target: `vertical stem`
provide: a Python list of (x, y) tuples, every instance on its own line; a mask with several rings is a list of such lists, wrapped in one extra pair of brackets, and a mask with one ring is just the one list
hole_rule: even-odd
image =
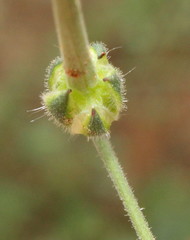
[(111, 179), (118, 193), (120, 198), (123, 202), (124, 208), (128, 214), (134, 228), (140, 240), (153, 240), (155, 239), (150, 230), (144, 216), (143, 216), (142, 212), (139, 207), (137, 201), (129, 184), (124, 174), (116, 156), (110, 143), (108, 139), (106, 138), (96, 138), (94, 139), (93, 140), (94, 144), (99, 154), (102, 159)]
[[(81, 91), (86, 91), (89, 87), (94, 85), (96, 81), (96, 76), (93, 64), (92, 63), (89, 50), (89, 45), (85, 28), (79, 0), (52, 0), (54, 16), (57, 30), (61, 54), (64, 59), (64, 68), (68, 78), (69, 85)], [(155, 239), (151, 232), (145, 219), (140, 209), (133, 193), (125, 177), (121, 167), (109, 141), (107, 138), (94, 138), (93, 141), (97, 150), (98, 151), (113, 182), (116, 189), (131, 220), (133, 226), (140, 240), (153, 240)]]
[(70, 87), (77, 88), (78, 90), (85, 91), (89, 87), (94, 85), (96, 80), (96, 76), (93, 64), (90, 55), (89, 48), (89, 44), (83, 18), (80, 4), (79, 0), (52, 0), (53, 10), (58, 37), (61, 53), (64, 60), (64, 68), (67, 75)]

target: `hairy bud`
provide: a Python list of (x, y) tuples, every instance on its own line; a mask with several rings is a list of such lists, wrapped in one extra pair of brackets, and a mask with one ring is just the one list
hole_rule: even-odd
[(90, 47), (90, 52), (93, 64), (94, 64), (96, 75), (96, 82), (94, 86), (89, 88), (85, 91), (81, 91), (73, 87), (71, 88), (67, 80), (67, 74), (64, 70), (64, 62), (59, 57), (52, 61), (52, 62), (47, 70), (46, 85), (46, 90), (42, 95), (42, 102), (46, 110), (47, 115), (54, 119), (56, 123), (63, 127), (72, 134), (82, 134), (91, 137), (105, 135), (109, 134), (111, 123), (119, 118), (119, 114), (124, 107), (124, 90), (123, 83), (124, 81), (120, 70), (114, 67), (109, 63), (107, 55), (108, 51), (103, 43), (93, 43)]

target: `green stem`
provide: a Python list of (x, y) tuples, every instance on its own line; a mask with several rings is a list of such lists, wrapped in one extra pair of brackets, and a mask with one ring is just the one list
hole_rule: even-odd
[(82, 13), (80, 3), (80, 1), (76, 0), (52, 0), (53, 10), (60, 48), (62, 56), (64, 60), (64, 65), (65, 71), (67, 75), (69, 84), (72, 88), (76, 88), (79, 90), (84, 91), (95, 84), (96, 80), (96, 76), (93, 64), (90, 55), (89, 48), (89, 44), (85, 27)]
[(111, 145), (109, 140), (106, 138), (96, 138), (94, 139), (93, 140), (94, 144), (99, 154), (102, 159), (111, 179), (118, 193), (120, 198), (123, 202), (124, 208), (128, 214), (134, 228), (140, 240), (153, 240), (155, 239), (150, 230), (144, 216), (143, 216), (142, 212), (139, 207), (137, 201), (129, 184), (124, 174), (116, 156)]
[[(93, 64), (92, 63), (89, 50), (89, 45), (83, 19), (79, 0), (52, 0), (54, 16), (57, 30), (61, 54), (64, 59), (64, 68), (68, 77), (69, 85), (74, 88), (76, 88), (81, 91), (86, 91), (89, 87), (94, 85), (96, 81), (96, 76)], [(117, 191), (129, 216), (138, 236), (142, 240), (155, 240), (142, 213), (131, 189), (126, 179), (108, 139), (106, 138), (94, 138), (93, 141), (97, 150), (102, 158)]]

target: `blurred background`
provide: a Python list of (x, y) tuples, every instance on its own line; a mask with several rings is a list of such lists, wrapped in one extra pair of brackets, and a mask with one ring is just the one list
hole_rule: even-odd
[[(83, 136), (71, 137), (54, 125), (45, 117), (32, 123), (29, 121), (43, 115), (43, 113), (33, 115), (25, 111), (40, 106), (40, 94), (44, 89), (44, 72), (50, 61), (59, 54), (50, 1), (42, 0), (35, 1), (23, 0), (2, 0), (0, 5), (0, 127), (0, 235), (2, 240), (97, 240), (135, 240), (136, 236), (125, 213), (102, 163), (92, 145)], [(168, 240), (190, 240), (190, 183), (189, 166), (190, 154), (190, 9), (190, 0), (122, 0), (104, 0), (98, 1), (82, 0), (83, 8), (90, 41), (104, 41), (109, 48), (121, 46), (123, 48), (110, 52), (113, 65), (120, 67), (125, 74), (134, 67), (137, 68), (126, 77), (128, 111), (122, 114), (120, 121), (114, 123), (111, 130), (112, 140), (120, 160), (138, 199), (157, 239)]]

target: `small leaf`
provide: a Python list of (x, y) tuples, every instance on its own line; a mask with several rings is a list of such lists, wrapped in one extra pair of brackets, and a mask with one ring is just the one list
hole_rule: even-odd
[(107, 50), (106, 46), (104, 46), (106, 45), (100, 42), (101, 43), (97, 42), (94, 42), (96, 43), (92, 43), (91, 45), (93, 49), (94, 49), (97, 54), (97, 58), (100, 59), (105, 56), (106, 56)]
[(71, 89), (68, 90), (59, 92), (55, 92), (52, 94), (47, 94), (44, 101), (48, 110), (55, 118), (57, 120), (62, 123), (67, 124), (65, 123), (69, 124), (69, 120), (68, 107), (69, 96), (72, 91)]
[(89, 131), (89, 135), (96, 136), (98, 136), (106, 133), (106, 131), (102, 121), (99, 115), (95, 109), (92, 109), (90, 121), (88, 127)]
[(120, 77), (119, 75), (115, 73), (115, 74), (112, 75), (103, 79), (104, 82), (107, 82), (111, 84), (114, 89), (117, 93), (121, 94), (121, 82)]

